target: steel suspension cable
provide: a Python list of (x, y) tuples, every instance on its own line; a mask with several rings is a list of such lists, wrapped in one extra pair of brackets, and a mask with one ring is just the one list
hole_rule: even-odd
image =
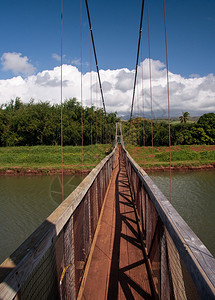
[(100, 76), (99, 70), (97, 57), (96, 52), (94, 40), (92, 28), (90, 16), (88, 4), (88, 1), (86, 0), (85, 1), (87, 12), (88, 19), (90, 31), (91, 37), (93, 48), (95, 60), (96, 66), (98, 77), (99, 84), (100, 90), (102, 101), (104, 112), (106, 117), (106, 111), (104, 98), (103, 93), (101, 81)]
[(141, 73), (142, 89), (142, 97), (143, 113), (143, 146), (145, 146), (145, 123), (144, 116), (145, 118), (144, 109), (145, 109), (144, 104), (144, 92), (143, 77), (143, 55), (142, 42), (141, 44), (141, 58), (142, 64), (141, 69)]
[(152, 111), (153, 113), (152, 102), (152, 82), (151, 77), (152, 79), (151, 68), (151, 55), (150, 42), (150, 38), (149, 21), (149, 9), (148, 0), (147, 1), (147, 16), (148, 32), (148, 42), (149, 58), (149, 73), (150, 89), (150, 95), (151, 111), (151, 132), (152, 136), (151, 140), (152, 146), (152, 155), (153, 153), (153, 118)]
[(64, 196), (63, 177), (64, 174), (63, 169), (63, 61), (62, 63), (63, 55), (63, 0), (61, 0), (61, 163), (62, 183), (62, 201), (64, 200)]
[(90, 90), (91, 106), (91, 147), (93, 144), (93, 104), (92, 89), (92, 47), (91, 47), (92, 45), (90, 41)]
[(83, 169), (83, 84), (82, 67), (82, 0), (80, 0), (80, 48), (81, 64), (80, 63), (81, 73), (80, 81), (81, 89), (81, 130), (82, 144), (82, 148), (81, 146), (82, 152), (82, 171)]
[(101, 129), (101, 139), (103, 145), (104, 143), (104, 118), (102, 108), (102, 100), (100, 97), (100, 101), (101, 113), (100, 123)]
[(136, 83), (137, 79), (137, 75), (139, 59), (140, 45), (142, 33), (142, 24), (143, 18), (144, 4), (144, 0), (142, 0), (141, 16), (140, 21), (139, 35), (138, 42), (137, 56), (136, 61), (136, 65), (134, 81), (133, 91), (132, 102), (131, 106), (130, 119), (129, 131), (130, 133), (131, 122), (131, 118), (132, 118), (134, 102), (135, 94)]
[(96, 146), (98, 143), (98, 103), (97, 105), (98, 99), (97, 100), (98, 93), (98, 83), (96, 79)]
[(170, 202), (172, 202), (172, 196), (171, 179), (171, 136), (170, 119), (170, 105), (169, 88), (169, 77), (168, 73), (169, 73), (168, 63), (168, 59), (167, 42), (167, 37), (166, 20), (166, 13), (165, 4), (165, 0), (163, 0), (164, 13), (164, 17), (165, 35), (165, 39), (166, 57), (166, 67), (167, 73), (166, 71), (167, 79), (167, 86), (168, 104), (168, 113), (169, 131), (169, 152), (170, 164), (169, 168), (170, 174)]
[(136, 97), (137, 107), (136, 105), (137, 109), (137, 143), (139, 146), (140, 140), (140, 134), (139, 129), (140, 129), (139, 110), (140, 109), (139, 106), (139, 100), (138, 91), (139, 93), (138, 88), (138, 75), (137, 77), (137, 88)]

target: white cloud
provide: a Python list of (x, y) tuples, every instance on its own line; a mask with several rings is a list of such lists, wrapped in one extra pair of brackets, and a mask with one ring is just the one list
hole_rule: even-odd
[[(212, 74), (202, 77), (197, 76), (195, 77), (185, 78), (180, 75), (169, 72), (170, 99), (171, 115), (179, 115), (184, 111), (188, 111), (193, 115), (200, 115), (207, 112), (215, 112), (215, 76)], [(4, 80), (0, 80), (0, 104), (7, 102), (12, 98), (21, 97), (22, 101), (26, 102), (33, 98), (36, 100), (49, 101), (52, 103), (60, 103), (61, 67), (56, 67), (52, 70), (45, 70), (35, 75), (31, 75), (25, 78), (18, 76), (11, 79)], [(130, 110), (133, 90), (134, 70), (129, 70), (124, 68), (115, 70), (100, 70), (100, 74), (103, 87), (104, 97), (107, 111), (117, 111), (123, 114), (129, 114)], [(166, 71), (163, 62), (151, 60), (152, 72), (152, 104), (155, 117), (167, 117), (167, 94)], [(136, 92), (137, 97), (135, 97), (134, 114), (136, 110), (140, 115), (143, 105), (145, 113), (148, 117), (150, 113), (150, 100), (149, 63), (148, 58), (140, 64)], [(71, 97), (75, 97), (80, 101), (80, 95), (81, 75), (77, 67), (70, 65), (63, 65), (63, 99)], [(86, 73), (82, 76), (83, 90), (83, 101), (84, 105), (91, 105), (91, 90), (94, 105), (99, 105), (101, 102), (97, 80), (97, 75), (94, 71)], [(142, 101), (142, 93), (144, 96), (144, 105)]]
[(127, 69), (123, 69), (117, 74), (116, 79), (117, 77), (117, 81), (115, 85), (115, 88), (120, 91), (125, 93), (129, 90), (133, 88), (134, 82), (134, 71), (132, 72)]
[[(81, 58), (74, 58), (76, 59), (71, 59), (73, 60), (69, 61), (72, 65), (80, 67), (78, 66), (81, 66)], [(87, 62), (82, 62), (82, 66), (85, 67), (89, 67), (89, 63)]]
[(3, 70), (8, 71), (12, 71), (15, 75), (19, 74), (28, 75), (32, 74), (36, 71), (35, 70), (34, 66), (30, 63), (29, 64), (29, 60), (27, 56), (23, 56), (23, 58), (21, 53), (11, 52), (3, 53), (3, 54), (1, 58), (1, 62), (3, 67)]
[(193, 78), (199, 78), (201, 76), (198, 74), (190, 74), (190, 76), (188, 77)]
[(79, 66), (81, 65), (81, 59), (79, 58), (74, 58), (76, 59), (72, 59), (71, 62), (72, 65)]
[(55, 53), (52, 54), (52, 58), (54, 58), (56, 60), (60, 62), (61, 60), (61, 56)]

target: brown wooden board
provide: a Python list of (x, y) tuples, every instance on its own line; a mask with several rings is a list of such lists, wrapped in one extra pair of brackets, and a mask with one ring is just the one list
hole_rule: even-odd
[(74, 191), (73, 193), (69, 195), (47, 219), (37, 229), (15, 252), (0, 265), (0, 298), (7, 299), (13, 299), (31, 275), (46, 253), (53, 245), (57, 240), (64, 227), (82, 201), (84, 197), (88, 192), (100, 172), (108, 161), (114, 158), (116, 147), (115, 147), (111, 154), (110, 154), (99, 163)]
[(155, 207), (159, 216), (171, 237), (178, 251), (198, 290), (199, 296), (203, 299), (215, 299), (215, 259), (205, 246), (190, 228), (158, 188), (147, 174), (131, 157), (128, 152), (124, 149), (126, 157), (128, 168), (132, 167), (138, 175), (143, 185)]
[(131, 195), (128, 180), (124, 163), (119, 159), (117, 155), (115, 168), (111, 180), (102, 210), (99, 223), (93, 243), (95, 245), (91, 249), (81, 287), (79, 292), (78, 299), (151, 299), (152, 295), (147, 272), (137, 225), (137, 221), (134, 209), (134, 204)]

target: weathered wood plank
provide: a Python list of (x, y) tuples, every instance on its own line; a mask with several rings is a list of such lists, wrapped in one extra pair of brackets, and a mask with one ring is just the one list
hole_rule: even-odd
[(179, 253), (192, 277), (201, 297), (206, 299), (214, 299), (215, 295), (215, 259), (205, 246), (185, 222), (166, 198), (143, 169), (132, 159), (128, 152), (124, 149), (127, 159), (127, 164), (132, 166), (138, 175), (143, 185), (155, 207), (164, 225), (167, 229)]
[(164, 233), (161, 240), (161, 297), (160, 295), (161, 300), (167, 300), (171, 299), (170, 290), (169, 274), (168, 267), (167, 256), (167, 252), (166, 239)]
[(146, 266), (146, 260), (143, 253), (137, 220), (135, 212), (135, 208), (130, 190), (125, 168), (120, 159), (119, 165), (114, 170), (111, 182), (101, 214), (101, 218), (98, 225), (84, 275), (78, 297), (78, 299), (140, 299), (152, 297), (150, 284)]
[(169, 269), (171, 274), (171, 278), (173, 287), (174, 296), (175, 300), (185, 300), (187, 299), (184, 281), (181, 263), (179, 254), (167, 230), (165, 228), (165, 232), (167, 247), (168, 253)]
[[(9, 259), (14, 262), (15, 266), (9, 273), (5, 278), (1, 278), (2, 282), (0, 284), (0, 296), (4, 299), (12, 299), (16, 294), (21, 287), (25, 282), (30, 274), (31, 274), (42, 258), (46, 252), (51, 246), (54, 238), (56, 236), (55, 229), (54, 225), (46, 221), (13, 253)], [(0, 271), (6, 264), (7, 266), (8, 259), (0, 266)]]
[(67, 198), (38, 228), (12, 255), (1, 264), (0, 269), (0, 296), (4, 299), (13, 299), (24, 283), (36, 267), (42, 258), (55, 241), (69, 219), (73, 214), (90, 188), (100, 172), (101, 172), (106, 163), (114, 156), (116, 150), (116, 146), (111, 154), (110, 154), (100, 162), (82, 182), (75, 190), (72, 194), (70, 194)]
[[(109, 279), (111, 259), (112, 255), (113, 241), (115, 218), (115, 204), (113, 200), (115, 196), (115, 185), (110, 183), (107, 190), (99, 218), (98, 223), (92, 244), (91, 250), (87, 261), (84, 274), (78, 294), (77, 299), (104, 299), (107, 295), (107, 291)], [(112, 174), (111, 181), (116, 179), (117, 170), (115, 169)], [(99, 288), (97, 287), (99, 282)]]

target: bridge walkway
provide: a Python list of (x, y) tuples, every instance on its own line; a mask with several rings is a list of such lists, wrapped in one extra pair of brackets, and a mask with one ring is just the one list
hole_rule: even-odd
[(125, 163), (122, 159), (119, 147), (116, 156), (115, 165), (109, 186), (107, 191), (95, 237), (93, 242), (79, 292), (78, 299), (152, 299), (152, 288), (147, 271), (146, 260), (142, 248), (138, 228), (137, 219), (125, 167)]

